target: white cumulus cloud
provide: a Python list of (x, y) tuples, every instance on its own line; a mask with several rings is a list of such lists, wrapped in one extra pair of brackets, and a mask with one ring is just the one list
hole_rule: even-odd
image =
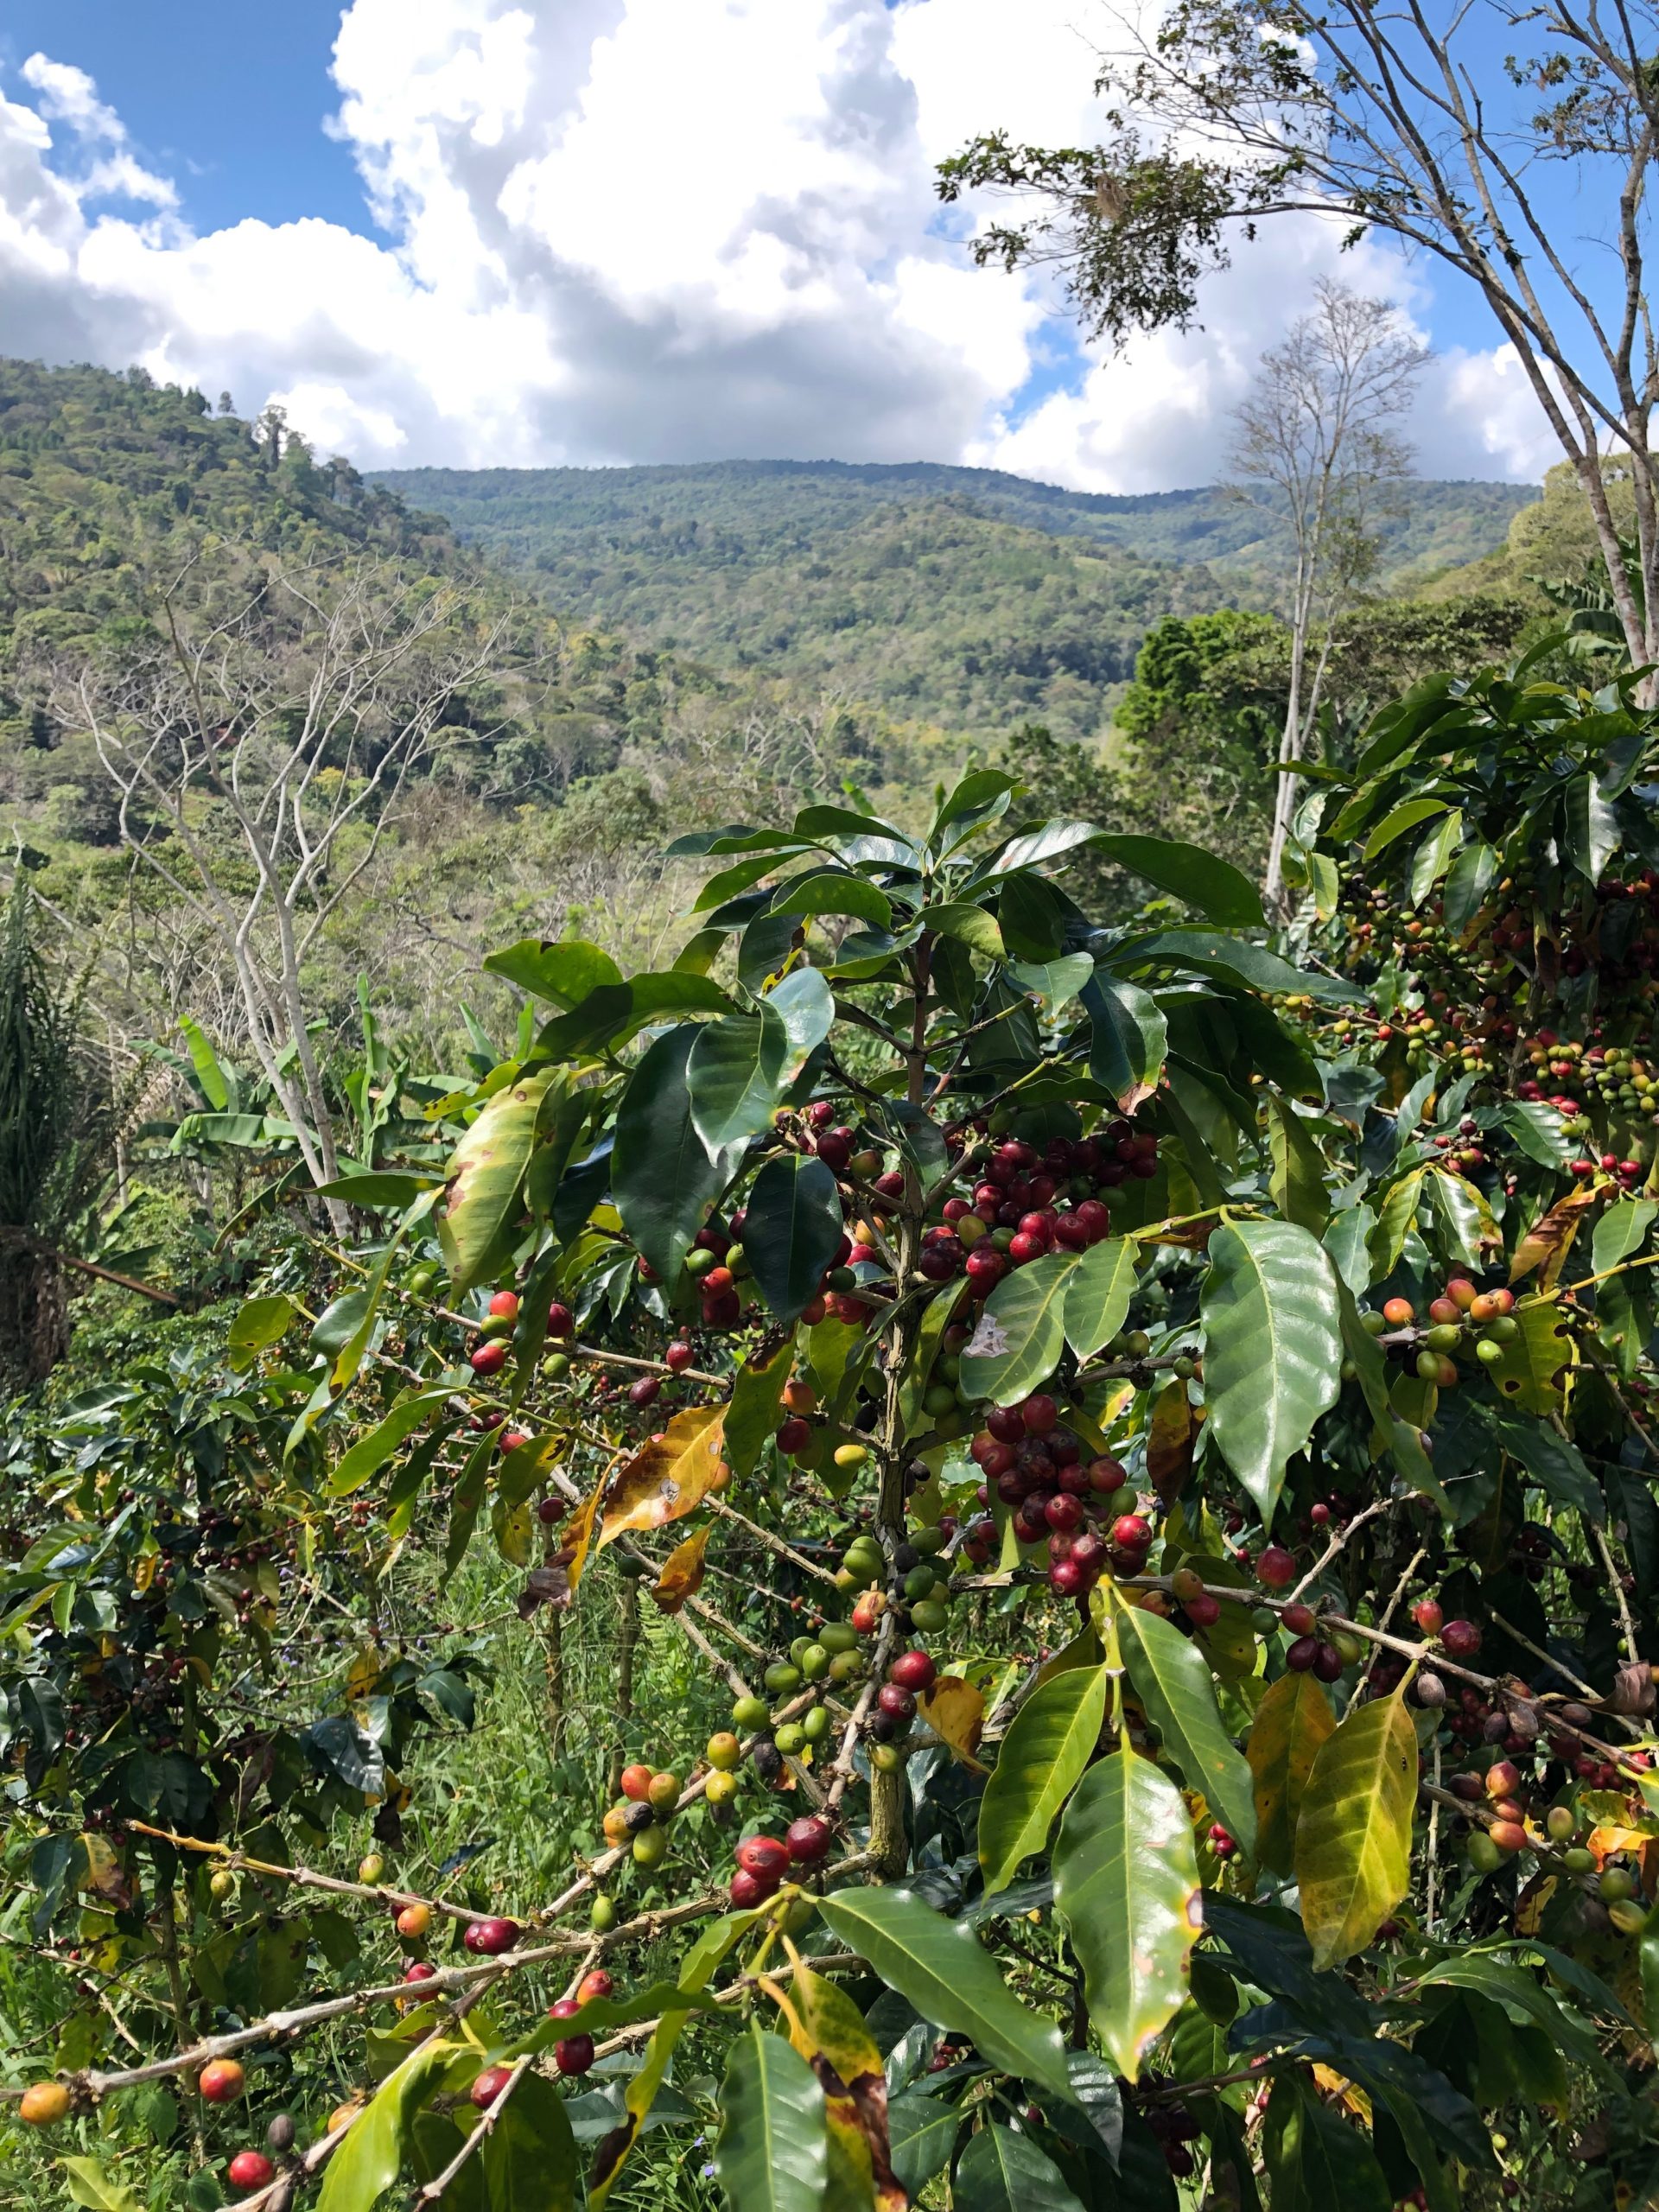
[[(1313, 219), (1279, 229), (1210, 291), (1205, 331), (1141, 340), (1120, 358), (1071, 350), (1048, 277), (975, 271), (962, 241), (974, 213), (938, 207), (932, 164), (976, 130), (1004, 124), (1017, 135), (1074, 142), (1091, 132), (1093, 50), (1106, 20), (1099, 0), (354, 0), (343, 14), (333, 63), (341, 105), (329, 126), (356, 158), (377, 237), (315, 218), (274, 226), (253, 219), (198, 237), (181, 219), (175, 187), (137, 160), (121, 122), (75, 59), (33, 55), (0, 107), (0, 309), (9, 349), (55, 359), (139, 360), (156, 376), (232, 391), (246, 412), (276, 398), (317, 443), (369, 464), (593, 462), (734, 457), (971, 460), (1090, 489), (1132, 491), (1203, 482), (1214, 474), (1256, 358), (1333, 270), (1424, 307), (1390, 255), (1340, 256), (1335, 227)], [(1499, 351), (1456, 354), (1433, 371), (1419, 415), (1426, 467), (1532, 476), (1550, 456), (1514, 362)]]

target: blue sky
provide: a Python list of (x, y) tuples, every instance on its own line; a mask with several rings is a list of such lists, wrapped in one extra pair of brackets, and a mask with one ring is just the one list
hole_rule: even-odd
[[(1449, 357), (1431, 379), (1416, 428), (1429, 474), (1536, 475), (1536, 423), (1478, 308), (1375, 252), (1339, 257), (1332, 229), (1310, 219), (1246, 256), (1207, 297), (1205, 333), (1146, 341), (1116, 361), (1080, 345), (1044, 279), (973, 272), (932, 198), (932, 163), (976, 130), (1005, 122), (1019, 135), (1072, 143), (1091, 125), (1079, 15), (1105, 0), (1021, 0), (1014, 39), (1007, 0), (364, 0), (339, 1), (290, 0), (276, 16), (226, 0), (6, 0), (0, 33), (0, 124), (53, 141), (35, 153), (50, 207), (40, 249), (0, 263), (0, 310), (16, 350), (145, 365), (255, 406), (276, 397), (319, 441), (372, 462), (601, 461), (769, 456), (960, 460), (1102, 490), (1143, 491), (1208, 480), (1224, 459), (1230, 408), (1324, 273), (1401, 296)], [(16, 185), (26, 220), (40, 220), (41, 196)], [(378, 181), (382, 221), (371, 211), (364, 172)]]

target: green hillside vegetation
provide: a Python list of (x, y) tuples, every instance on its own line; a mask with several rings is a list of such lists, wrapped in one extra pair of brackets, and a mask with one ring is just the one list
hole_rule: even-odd
[[(1287, 551), (1285, 527), (1260, 508), (1213, 489), (1126, 499), (1071, 493), (987, 469), (744, 462), (683, 467), (393, 472), (374, 479), (444, 514), (466, 540), (537, 578), (550, 604), (726, 669), (772, 668), (801, 683), (980, 736), (1003, 736), (1013, 722), (1034, 719), (1065, 740), (1089, 740), (1107, 731), (1143, 635), (1156, 620), (1239, 604), (1270, 607)], [(1418, 576), (1501, 547), (1512, 518), (1539, 504), (1525, 486), (1414, 483), (1402, 514), (1383, 526), (1382, 578)]]
[[(1130, 496), (1074, 492), (1000, 471), (918, 462), (900, 465), (743, 461), (707, 464), (602, 468), (377, 471), (373, 480), (446, 515), (461, 532), (522, 561), (579, 562), (584, 553), (603, 574), (613, 543), (619, 552), (694, 528), (713, 556), (760, 564), (768, 556), (817, 547), (828, 531), (855, 527), (874, 506), (958, 505), (984, 519), (1109, 545), (1149, 561), (1205, 564), (1236, 579), (1263, 580), (1282, 569), (1290, 545), (1283, 520), (1215, 486)], [(1384, 524), (1384, 580), (1465, 563), (1500, 545), (1511, 518), (1539, 498), (1535, 488), (1497, 481), (1413, 482), (1402, 512)]]

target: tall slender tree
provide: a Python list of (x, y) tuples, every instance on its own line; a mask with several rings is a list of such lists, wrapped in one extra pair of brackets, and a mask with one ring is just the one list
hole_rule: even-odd
[[(1380, 546), (1376, 525), (1412, 465), (1412, 451), (1395, 428), (1429, 355), (1392, 304), (1324, 279), (1315, 311), (1295, 322), (1283, 343), (1263, 354), (1255, 387), (1237, 412), (1231, 461), (1240, 496), (1260, 499), (1289, 524), (1292, 562), (1285, 605), (1291, 633), (1289, 679), (1264, 891), (1270, 907), (1283, 907), (1283, 859), (1299, 783), (1293, 769), (1311, 744), (1338, 620), (1376, 571)], [(1315, 636), (1322, 641), (1310, 667)]]

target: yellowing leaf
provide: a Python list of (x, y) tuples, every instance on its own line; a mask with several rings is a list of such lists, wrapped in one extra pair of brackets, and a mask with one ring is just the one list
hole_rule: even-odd
[(940, 1675), (931, 1688), (918, 1699), (918, 1715), (957, 1755), (976, 1771), (984, 1771), (976, 1757), (984, 1718), (985, 1700), (980, 1690), (960, 1675)]
[(1549, 1289), (1557, 1278), (1586, 1209), (1597, 1204), (1601, 1193), (1591, 1188), (1572, 1191), (1535, 1222), (1518, 1243), (1511, 1263), (1509, 1280), (1512, 1285), (1536, 1270), (1541, 1288)]
[(804, 1966), (791, 1944), (790, 1951), (796, 1970), (787, 1997), (776, 1983), (763, 1984), (786, 2018), (792, 2048), (809, 2063), (824, 2094), (830, 2153), (831, 2202), (842, 2201), (833, 2193), (837, 2168), (855, 2187), (844, 2201), (874, 2204), (875, 2212), (904, 2212), (908, 2201), (891, 2168), (887, 2083), (882, 2058), (855, 2004), (842, 1989)]
[(1319, 1751), (1337, 1726), (1329, 1700), (1313, 1673), (1287, 1671), (1266, 1691), (1245, 1747), (1252, 1775), (1257, 1821), (1258, 1856), (1273, 1871), (1288, 1873), (1294, 1862), (1294, 1848), (1302, 1798)]
[(1517, 1310), (1518, 1333), (1503, 1346), (1503, 1358), (1487, 1370), (1502, 1397), (1523, 1411), (1541, 1415), (1560, 1410), (1563, 1395), (1562, 1377), (1576, 1361), (1576, 1346), (1553, 1301), (1529, 1302)]
[(603, 1505), (599, 1545), (601, 1549), (626, 1531), (653, 1529), (685, 1516), (727, 1478), (721, 1456), (723, 1407), (684, 1408), (672, 1415), (665, 1431), (652, 1438), (618, 1473)]
[(650, 1594), (660, 1611), (665, 1613), (677, 1612), (689, 1597), (694, 1596), (704, 1580), (704, 1555), (710, 1532), (705, 1526), (683, 1540), (669, 1555)]
[(1294, 1841), (1294, 1864), (1301, 1915), (1319, 1970), (1337, 1963), (1369, 1946), (1381, 1923), (1405, 1896), (1409, 1886), (1412, 1818), (1417, 1791), (1418, 1752), (1414, 1730), (1400, 1694), (1364, 1705), (1338, 1726), (1319, 1750), (1303, 1793)]

